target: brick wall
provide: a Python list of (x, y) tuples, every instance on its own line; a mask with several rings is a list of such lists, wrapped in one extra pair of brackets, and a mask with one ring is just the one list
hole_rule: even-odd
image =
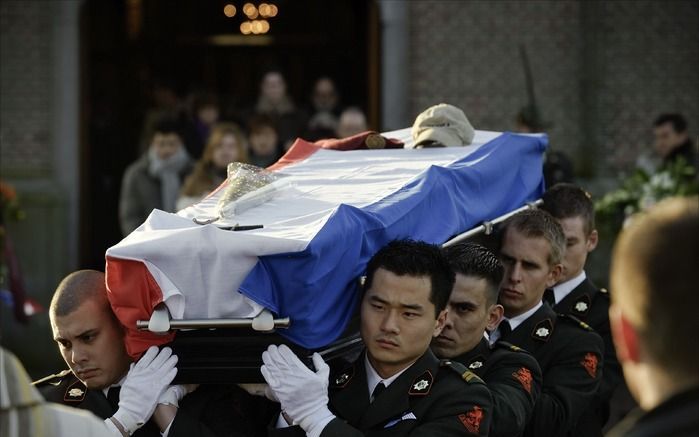
[(578, 172), (584, 176), (608, 176), (631, 166), (639, 154), (650, 149), (652, 120), (662, 111), (679, 111), (686, 115), (695, 136), (699, 129), (699, 16), (697, 1), (592, 1), (416, 1), (410, 2), (410, 105), (413, 116), (432, 104), (444, 101), (462, 107), (477, 129), (511, 130), (518, 110), (528, 102), (519, 46), (526, 46), (535, 83), (536, 97), (544, 119), (551, 125), (548, 130), (553, 147), (566, 151), (575, 160)]
[(52, 60), (52, 11), (51, 2), (41, 1), (1, 1), (0, 6), (0, 109), (0, 136), (1, 140), (0, 171), (4, 178), (21, 178), (38, 176), (50, 171), (52, 154), (50, 133), (51, 87), (50, 69)]

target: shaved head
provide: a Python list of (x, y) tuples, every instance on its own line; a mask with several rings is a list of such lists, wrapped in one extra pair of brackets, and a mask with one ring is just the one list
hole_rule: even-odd
[(98, 302), (108, 306), (107, 293), (104, 273), (94, 270), (81, 270), (72, 273), (63, 279), (58, 286), (55, 292), (50, 305), (50, 314), (52, 318), (66, 316), (74, 311), (84, 303), (95, 298), (97, 303)]

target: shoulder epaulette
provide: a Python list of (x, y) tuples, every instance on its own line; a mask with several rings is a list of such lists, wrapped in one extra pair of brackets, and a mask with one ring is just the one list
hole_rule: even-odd
[(483, 380), (470, 370), (464, 365), (458, 362), (446, 359), (440, 361), (440, 368), (446, 368), (451, 370), (456, 373), (467, 383), (484, 383)]
[(514, 352), (528, 352), (523, 349), (519, 347), (508, 342), (502, 341), (498, 341), (492, 346), (495, 348), (501, 348)]
[(51, 375), (32, 382), (32, 385), (37, 386), (46, 385), (44, 384), (58, 385), (62, 382), (63, 378), (68, 375), (71, 374), (71, 370), (67, 369), (63, 371), (56, 374)]
[(564, 314), (557, 314), (558, 317), (564, 320), (567, 320), (572, 322), (576, 325), (585, 330), (590, 331), (594, 331), (594, 330), (591, 326), (572, 315), (563, 313)]

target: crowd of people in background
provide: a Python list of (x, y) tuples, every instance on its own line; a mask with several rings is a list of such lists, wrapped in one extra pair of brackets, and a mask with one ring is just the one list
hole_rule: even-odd
[(143, 222), (153, 208), (173, 212), (196, 203), (220, 184), (226, 177), (227, 165), (232, 162), (248, 163), (263, 168), (275, 163), (291, 146), (297, 137), (312, 141), (329, 138), (346, 138), (367, 130), (368, 124), (364, 111), (356, 106), (343, 107), (335, 81), (328, 77), (316, 79), (307, 107), (298, 106), (289, 95), (285, 78), (281, 72), (275, 70), (265, 73), (261, 80), (258, 98), (253, 107), (240, 111), (223, 110), (215, 94), (208, 92), (195, 93), (182, 101), (168, 84), (160, 84), (154, 91), (155, 106), (146, 113), (141, 138), (144, 154), (126, 169), (122, 181), (119, 209), (119, 220), (123, 235), (127, 235)]

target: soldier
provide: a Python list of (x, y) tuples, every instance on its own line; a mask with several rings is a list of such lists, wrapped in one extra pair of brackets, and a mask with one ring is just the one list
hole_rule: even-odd
[(491, 436), (520, 436), (532, 413), (542, 385), (542, 377), (540, 368), (534, 357), (520, 348), (500, 340), (490, 347), (484, 331), (496, 328), (503, 316), (503, 307), (496, 302), (503, 275), (503, 267), (495, 255), (483, 246), (467, 243), (458, 243), (443, 250), (456, 275), (455, 284), (450, 297), (446, 322), (442, 333), (432, 341), (432, 349), (437, 356), (462, 363), (485, 381), (493, 397), (493, 418), (490, 431)]
[(500, 243), (500, 258), (504, 265), (505, 273), (500, 289), (499, 301), (503, 305), (505, 318), (491, 336), (490, 341), (504, 340), (531, 352), (537, 360), (543, 373), (543, 386), (531, 419), (525, 430), (526, 436), (561, 436), (570, 435), (578, 420), (591, 403), (599, 387), (601, 376), (603, 341), (589, 326), (571, 316), (556, 314), (548, 304), (542, 303), (544, 291), (558, 281), (562, 268), (561, 264), (565, 251), (565, 238), (561, 227), (548, 213), (538, 210), (530, 210), (516, 214), (505, 222)]
[(609, 403), (615, 388), (624, 381), (614, 348), (609, 323), (609, 293), (604, 289), (598, 289), (587, 277), (584, 269), (588, 254), (598, 245), (598, 234), (595, 228), (594, 206), (588, 193), (573, 184), (557, 184), (546, 192), (543, 197), (544, 202), (542, 209), (550, 213), (561, 224), (566, 240), (566, 248), (561, 277), (556, 285), (545, 292), (544, 298), (557, 312), (572, 315), (591, 326), (604, 340), (604, 362), (602, 382), (592, 407), (581, 419), (577, 431), (577, 435), (586, 436), (593, 436), (593, 429), (599, 431), (609, 419)]
[(48, 401), (88, 410), (102, 418), (113, 431), (126, 435), (159, 437), (241, 435), (234, 432), (253, 434), (249, 427), (249, 420), (242, 420), (248, 414), (238, 410), (238, 405), (255, 404), (251, 402), (242, 402), (237, 396), (244, 395), (222, 387), (202, 386), (184, 397), (194, 386), (169, 386), (176, 373), (176, 358), (167, 347), (159, 351), (153, 346), (133, 365), (123, 342), (124, 330), (114, 315), (107, 299), (104, 274), (97, 271), (83, 270), (68, 275), (58, 286), (50, 306), (50, 317), (54, 338), (69, 369), (34, 383)]
[(627, 385), (642, 409), (631, 414), (613, 429), (608, 436), (645, 437), (673, 436), (674, 437), (699, 436), (699, 350), (696, 339), (699, 328), (695, 311), (699, 305), (697, 262), (699, 258), (699, 197), (677, 198), (664, 201), (633, 221), (621, 233), (613, 251), (611, 268), (612, 302), (610, 310), (612, 333)]
[(273, 393), (280, 402), (282, 411), (277, 426), (299, 425), (291, 428), (273, 430), (272, 434), (285, 435), (334, 436), (385, 435), (398, 436), (409, 435), (487, 435), (492, 414), (490, 393), (483, 382), (465, 367), (451, 361), (439, 361), (429, 349), (430, 341), (442, 331), (446, 317), (446, 306), (454, 281), (454, 274), (437, 246), (411, 241), (395, 241), (378, 251), (369, 262), (360, 311), (360, 332), (367, 349), (354, 364), (328, 379), (329, 368), (317, 353), (313, 357), (314, 371), (309, 370), (288, 348), (272, 346), (263, 354), (262, 372)]

